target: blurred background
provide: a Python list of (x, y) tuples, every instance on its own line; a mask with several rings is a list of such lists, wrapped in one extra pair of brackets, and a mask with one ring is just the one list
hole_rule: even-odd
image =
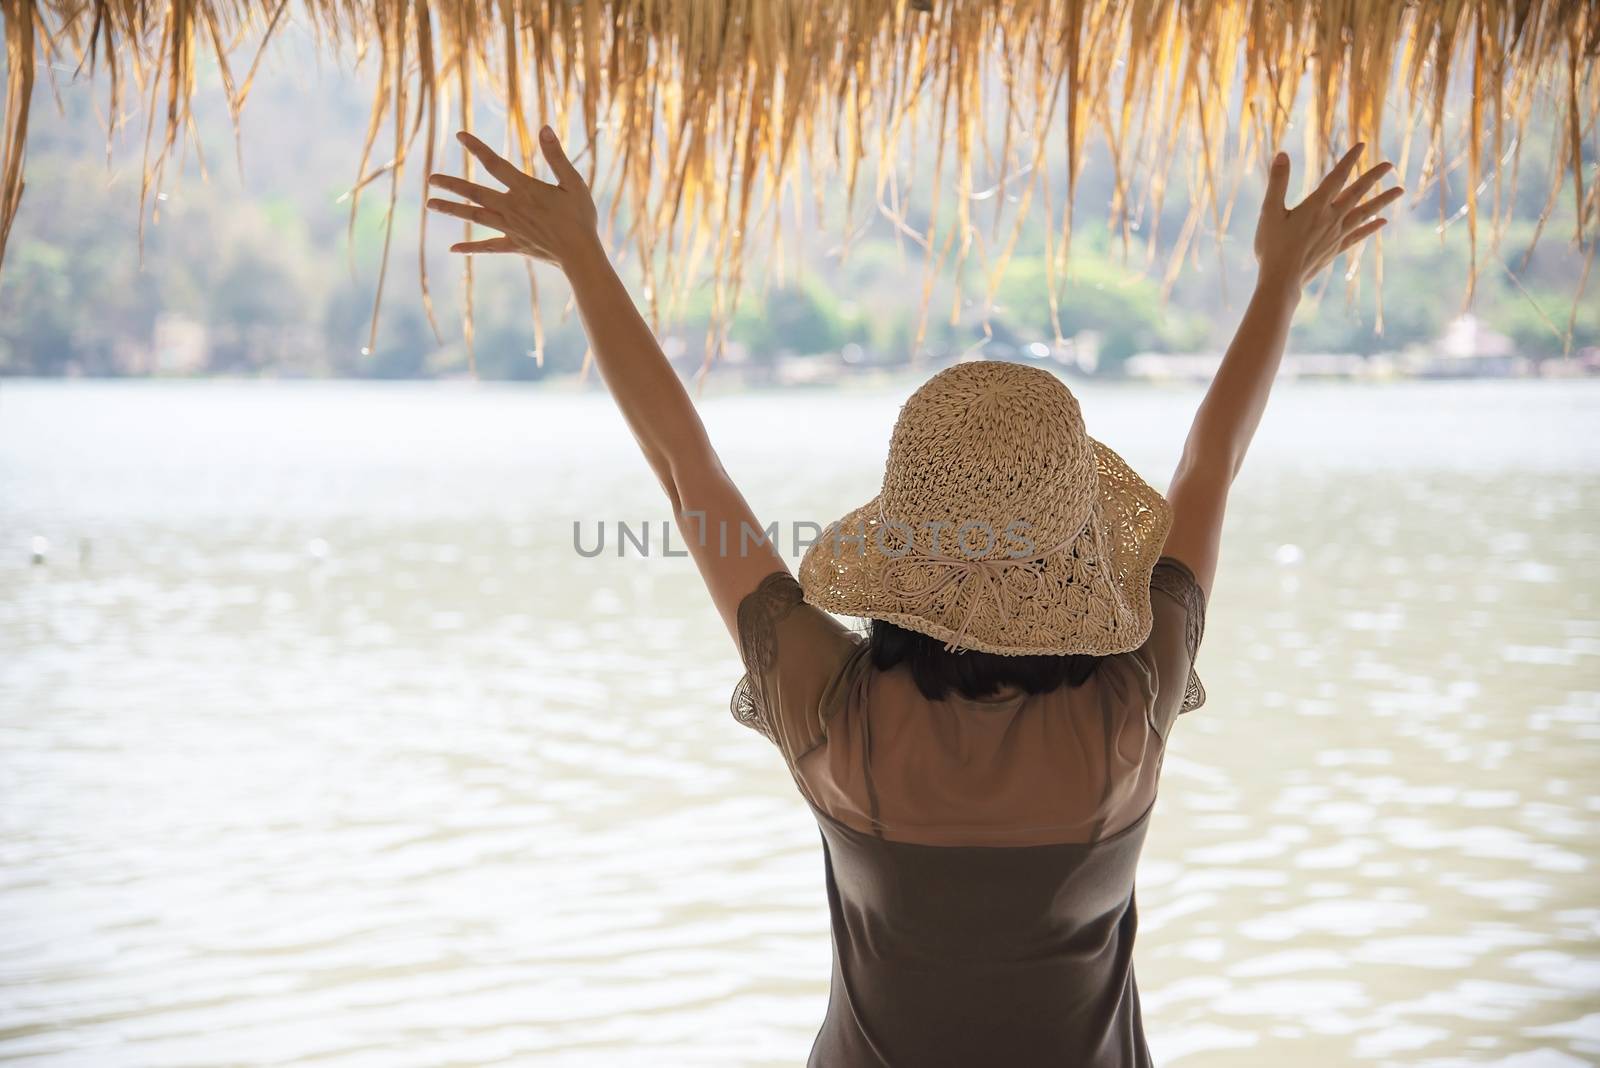
[[(607, 396), (579, 372), (585, 347), (558, 276), (541, 268), (546, 358), (536, 361), (525, 270), (489, 259), (477, 266), (477, 378), (467, 377), (459, 276), (442, 227), (429, 241), (442, 340), (422, 315), (415, 272), (416, 174), (403, 194), (377, 344), (365, 353), (386, 204), (367, 197), (346, 239), (347, 202), (372, 83), (323, 68), (292, 30), (265, 62), (236, 147), (224, 104), (199, 92), (196, 131), (206, 159), (164, 185), (139, 250), (139, 152), (119, 151), (109, 166), (92, 84), (39, 92), (26, 195), (0, 282), (0, 770), (0, 1062), (30, 1066), (800, 1064), (825, 1010), (830, 955), (818, 833), (774, 749), (728, 715), (737, 657), (687, 560), (617, 551), (616, 524), (660, 528), (669, 511)], [(1581, 266), (1561, 204), (1531, 259), (1521, 255), (1544, 206), (1551, 130), (1531, 125), (1503, 252), (1485, 253), (1471, 306), (1458, 187), (1409, 195), (1384, 240), (1383, 332), (1371, 272), (1307, 298), (1277, 392), (1233, 495), (1198, 668), (1210, 698), (1177, 726), (1139, 882), (1138, 975), (1154, 1057), (1171, 1066), (1489, 1065), (1566, 1068), (1600, 1062), (1600, 668), (1598, 303), (1574, 300)], [(1058, 343), (1045, 308), (1041, 235), (1027, 232), (988, 318), (945, 277), (920, 350), (921, 255), (878, 218), (840, 259), (835, 227), (753, 259), (730, 350), (703, 382), (703, 411), (726, 464), (764, 521), (825, 523), (875, 492), (897, 405), (935, 368), (962, 355), (1038, 361), (1069, 378), (1090, 426), (1161, 490), (1249, 289), (1249, 232), (1259, 188), (1246, 187), (1231, 231), (1207, 236), (1162, 300), (1165, 237), (1127, 257), (1104, 223), (1109, 179), (1090, 154)], [(688, 375), (702, 360), (707, 306), (666, 327), (666, 346)], [(1146, 225), (1177, 237), (1185, 194)]]

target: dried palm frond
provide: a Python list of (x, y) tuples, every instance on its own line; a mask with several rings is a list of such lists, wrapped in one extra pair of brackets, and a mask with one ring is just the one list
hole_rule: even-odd
[[(975, 167), (987, 159), (1001, 189), (1015, 190), (1013, 229), (990, 264), (990, 295), (1033, 205), (1044, 200), (1052, 301), (1072, 238), (1072, 196), (1089, 139), (1104, 140), (1115, 172), (1114, 222), (1131, 241), (1130, 219), (1157, 217), (1170, 177), (1165, 160), (1185, 160), (1189, 210), (1172, 262), (1180, 264), (1204, 230), (1224, 230), (1240, 175), (1283, 142), (1304, 86), (1303, 175), (1318, 172), (1341, 139), (1378, 142), (1398, 94), (1409, 184), (1411, 130), (1425, 133), (1417, 177), (1445, 200), (1449, 175), (1459, 171), (1475, 269), (1481, 231), (1497, 242), (1510, 199), (1500, 178), (1536, 108), (1560, 116), (1559, 155), (1545, 220), (1570, 183), (1578, 245), (1592, 257), (1600, 210), (1600, 182), (1585, 173), (1584, 147), (1600, 113), (1600, 5), (1587, 0), (688, 0), (298, 0), (296, 13), (326, 46), (377, 56), (378, 85), (355, 192), (387, 171), (391, 205), (419, 130), (425, 166), (432, 169), (454, 90), (461, 123), (470, 122), (474, 89), (485, 85), (505, 102), (510, 154), (532, 167), (531, 126), (546, 120), (562, 132), (595, 182), (600, 155), (610, 157), (611, 234), (638, 262), (652, 319), (679, 300), (689, 279), (709, 268), (714, 321), (726, 325), (737, 301), (753, 213), (777, 220), (797, 173), (838, 173), (845, 203), (853, 206), (863, 163), (873, 166), (876, 202), (929, 256), (924, 311), (934, 272), (965, 260), (974, 244)], [(162, 163), (186, 133), (198, 49), (213, 51), (235, 117), (250, 91), (260, 53), (237, 81), (231, 55), (245, 40), (262, 49), (284, 21), (288, 0), (2, 0), (8, 67), (0, 173), (0, 258), (22, 194), (29, 103), (38, 64), (69, 63), (108, 74), (113, 106), (131, 86), (149, 107), (144, 194), (160, 183)], [(899, 216), (906, 175), (930, 180), (939, 210), (921, 231)], [(932, 171), (914, 163), (916, 129), (936, 131)], [(369, 174), (373, 149), (387, 124), (394, 141), (392, 160)], [(1065, 161), (1065, 201), (1057, 207), (1048, 166), (1052, 154)], [(992, 108), (1004, 111), (998, 156), (983, 139)], [(1465, 80), (1471, 106), (1452, 115), (1449, 89)]]

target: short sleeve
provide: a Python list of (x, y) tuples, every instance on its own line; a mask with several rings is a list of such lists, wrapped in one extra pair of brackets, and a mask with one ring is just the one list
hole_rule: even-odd
[(857, 669), (866, 662), (863, 640), (825, 611), (805, 602), (800, 584), (786, 571), (777, 571), (768, 576), (742, 600), (737, 613), (740, 653), (746, 672), (734, 689), (730, 708), (736, 720), (758, 731), (779, 747), (792, 770), (796, 760), (825, 740), (827, 723), (846, 696)]
[(1204, 593), (1190, 567), (1174, 557), (1161, 556), (1152, 570), (1150, 583), (1153, 621), (1150, 636), (1132, 655), (1151, 677), (1154, 696), (1151, 718), (1154, 727), (1164, 739), (1178, 715), (1200, 707), (1207, 698), (1194, 664), (1203, 635), (1206, 606)]

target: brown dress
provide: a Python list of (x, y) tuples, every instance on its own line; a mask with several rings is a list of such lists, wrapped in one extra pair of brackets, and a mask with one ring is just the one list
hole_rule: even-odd
[(1106, 658), (1086, 683), (1047, 694), (982, 701), (924, 699), (904, 668), (873, 670), (863, 640), (825, 612), (803, 602), (799, 584), (784, 571), (769, 576), (739, 607), (739, 630), (746, 673), (733, 694), (734, 716), (775, 742), (821, 829), (833, 946), (830, 1002), (810, 1057), (811, 1066), (835, 1066), (1048, 1065), (1119, 1068), (1150, 1065), (1131, 958), (1136, 928), (1135, 871), (1154, 801), (1167, 735), (1176, 717), (1206, 700), (1193, 664), (1203, 630), (1204, 595), (1187, 566), (1164, 555), (1152, 571), (1153, 628), (1140, 649)]

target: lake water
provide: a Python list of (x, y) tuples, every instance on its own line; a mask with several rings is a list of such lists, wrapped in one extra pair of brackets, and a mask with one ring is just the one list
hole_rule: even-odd
[[(667, 505), (604, 394), (461, 385), (0, 382), (0, 1062), (23, 1065), (791, 1065), (801, 1063), (826, 1007), (829, 950), (819, 838), (774, 749), (727, 714), (737, 658), (686, 559), (578, 555), (572, 524), (663, 522)], [(1210, 699), (1177, 726), (1140, 875), (1137, 968), (1152, 1049), (1163, 1066), (1491, 1065), (1566, 1068), (1600, 1061), (1600, 381), (1281, 385), (1233, 494), (1199, 668)], [(913, 382), (845, 392), (712, 396), (703, 407), (728, 467), (764, 519), (827, 521), (875, 492), (894, 412)], [(1164, 490), (1200, 394), (1195, 388), (1079, 386), (1088, 426)]]

